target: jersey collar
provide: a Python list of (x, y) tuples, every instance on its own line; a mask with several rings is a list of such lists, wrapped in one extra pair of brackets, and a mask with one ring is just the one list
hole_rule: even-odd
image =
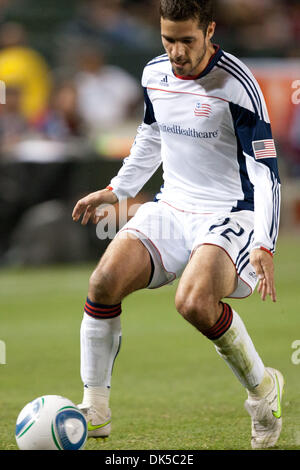
[(193, 76), (183, 76), (177, 75), (173, 70), (173, 74), (178, 78), (182, 80), (194, 80), (202, 78), (210, 72), (219, 60), (220, 58), (223, 54), (223, 52), (219, 45), (213, 44), (214, 49), (215, 47), (215, 52), (211, 57), (206, 67), (200, 74)]

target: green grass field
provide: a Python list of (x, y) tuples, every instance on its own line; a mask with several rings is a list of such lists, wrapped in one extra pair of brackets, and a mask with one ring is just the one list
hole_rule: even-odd
[[(85, 449), (117, 450), (154, 449), (161, 450), (250, 449), (250, 419), (243, 407), (246, 393), (228, 367), (216, 353), (211, 343), (188, 324), (176, 313), (174, 305), (175, 285), (152, 291), (144, 290), (130, 296), (123, 302), (123, 339), (121, 351), (115, 365), (112, 383), (111, 405), (113, 417), (113, 433), (104, 443), (89, 439)], [(1, 312), (0, 339), (6, 343), (6, 365), (0, 365), (0, 450), (17, 450), (14, 434), (15, 424), (18, 413), (28, 401), (45, 394), (60, 394), (79, 404), (83, 395), (79, 369), (79, 332), (88, 281), (92, 266), (64, 266), (39, 269), (17, 269), (0, 271)], [(263, 304), (257, 293), (245, 300), (235, 300), (230, 303), (241, 315), (265, 364), (279, 369), (285, 374), (286, 386), (283, 404), (284, 427), (276, 449), (300, 449), (300, 366), (292, 363), (292, 342), (300, 339), (300, 240), (281, 238), (278, 243), (278, 253), (276, 257), (277, 303), (273, 304), (269, 299)]]

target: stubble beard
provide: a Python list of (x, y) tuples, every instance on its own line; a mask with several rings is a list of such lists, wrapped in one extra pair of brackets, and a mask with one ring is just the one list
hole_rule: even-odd
[(177, 75), (184, 76), (193, 76), (197, 75), (197, 70), (199, 66), (203, 60), (207, 52), (207, 47), (205, 43), (204, 44), (202, 54), (196, 59), (194, 64), (190, 63), (190, 70), (186, 69), (186, 66), (189, 65), (189, 62), (182, 67), (175, 67), (174, 65), (175, 72)]
[(196, 61), (194, 66), (193, 66), (188, 74), (188, 75), (193, 76), (197, 74), (197, 70), (199, 67), (199, 66), (203, 61), (206, 55), (207, 51), (207, 47), (205, 43), (204, 42), (204, 47), (201, 56), (198, 57)]

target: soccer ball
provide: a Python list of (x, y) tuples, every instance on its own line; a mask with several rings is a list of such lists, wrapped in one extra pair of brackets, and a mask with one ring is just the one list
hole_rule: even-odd
[(85, 418), (81, 411), (68, 399), (57, 395), (45, 395), (34, 400), (26, 405), (21, 411), (17, 419), (15, 435), (16, 441), (20, 450), (78, 450), (83, 449), (87, 438), (87, 426)]

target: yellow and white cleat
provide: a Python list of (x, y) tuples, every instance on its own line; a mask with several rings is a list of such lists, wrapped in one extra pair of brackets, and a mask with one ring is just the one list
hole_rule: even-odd
[(245, 401), (245, 407), (252, 420), (252, 426), (251, 445), (253, 449), (263, 449), (273, 447), (278, 440), (281, 432), (282, 424), (282, 407), (281, 403), (284, 384), (284, 378), (280, 372), (272, 368), (266, 368), (266, 370), (273, 379), (274, 385), (271, 391), (263, 398), (255, 398), (252, 396)]
[(105, 411), (101, 410), (98, 410), (92, 406), (90, 406), (83, 404), (79, 404), (78, 407), (84, 415), (87, 423), (88, 433), (88, 437), (99, 438), (103, 438), (103, 439), (107, 438), (110, 434), (111, 430), (111, 414), (110, 409)]

